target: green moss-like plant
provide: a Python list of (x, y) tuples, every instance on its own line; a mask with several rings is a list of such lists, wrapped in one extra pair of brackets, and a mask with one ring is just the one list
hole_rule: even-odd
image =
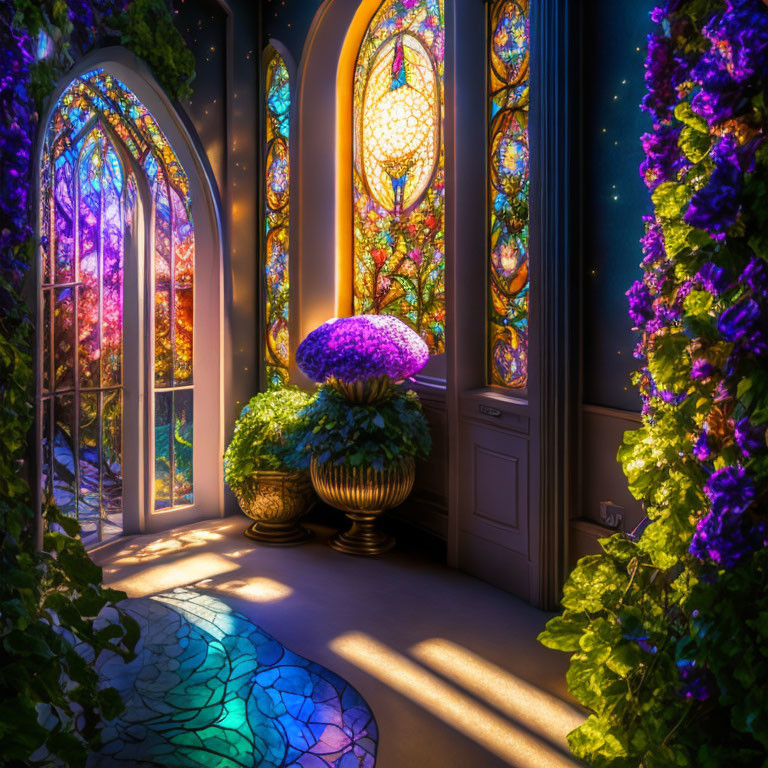
[(305, 432), (309, 426), (305, 410), (312, 402), (313, 396), (293, 386), (282, 386), (255, 395), (243, 409), (236, 423), (232, 439), (224, 455), (224, 476), (226, 484), (233, 490), (240, 487), (259, 471), (293, 471), (299, 468), (300, 460), (296, 453), (296, 436)]

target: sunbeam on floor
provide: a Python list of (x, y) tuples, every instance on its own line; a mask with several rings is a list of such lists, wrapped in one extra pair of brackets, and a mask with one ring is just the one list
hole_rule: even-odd
[(350, 682), (369, 704), (380, 729), (375, 768), (527, 768), (573, 766), (564, 736), (584, 719), (579, 710), (568, 702), (563, 683), (567, 658), (540, 646), (535, 639), (549, 616), (485, 583), (448, 568), (421, 551), (400, 550), (379, 558), (363, 559), (339, 555), (324, 544), (331, 530), (313, 525), (317, 540), (301, 547), (277, 549), (253, 544), (241, 535), (247, 520), (238, 517), (193, 525), (170, 532), (121, 539), (93, 552), (109, 583), (139, 598), (185, 586), (216, 597), (299, 655), (326, 667)]

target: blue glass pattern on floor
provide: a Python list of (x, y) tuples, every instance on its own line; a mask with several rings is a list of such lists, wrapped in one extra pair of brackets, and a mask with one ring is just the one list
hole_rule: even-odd
[(89, 767), (130, 766), (250, 768), (374, 768), (378, 731), (371, 711), (358, 692), (336, 674), (289, 651), (268, 634), (212, 596), (181, 588), (152, 597), (127, 600), (120, 605), (140, 623), (142, 634), (135, 661), (125, 665), (116, 655), (102, 653), (96, 666), (105, 684), (118, 688), (127, 706), (122, 715), (103, 730), (103, 745), (99, 753), (90, 755)]

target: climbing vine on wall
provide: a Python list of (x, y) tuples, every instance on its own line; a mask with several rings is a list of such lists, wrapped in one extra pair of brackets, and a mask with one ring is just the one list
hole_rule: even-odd
[(768, 162), (766, 91), (768, 87), (768, 4), (762, 0), (669, 0), (651, 14), (659, 27), (648, 39), (644, 109), (653, 117), (653, 130), (641, 138), (647, 157), (639, 169), (654, 202), (642, 241), (644, 277), (628, 291), (631, 318), (640, 334), (636, 355), (643, 368), (635, 375), (643, 406), (643, 426), (626, 434), (619, 455), (633, 495), (642, 501), (647, 517), (642, 533), (601, 540), (603, 553), (581, 559), (564, 587), (563, 614), (550, 621), (540, 639), (545, 645), (572, 653), (568, 682), (570, 690), (593, 714), (568, 737), (573, 752), (593, 766), (688, 766), (763, 765), (768, 748), (768, 550)]
[(34, 320), (25, 303), (25, 283), (36, 252), (33, 203), (37, 171), (33, 166), (33, 145), (42, 106), (56, 83), (81, 56), (101, 45), (123, 44), (148, 62), (161, 85), (175, 98), (187, 97), (194, 72), (193, 58), (173, 24), (171, 9), (161, 0), (0, 0), (0, 424), (0, 705), (0, 763), (9, 766), (47, 764), (84, 765), (88, 747), (98, 744), (100, 722), (117, 716), (124, 705), (113, 689), (99, 689), (97, 676), (88, 661), (107, 647), (130, 659), (138, 635), (137, 625), (114, 605), (125, 595), (102, 587), (102, 570), (92, 563), (78, 537), (78, 524), (48, 505), (43, 550), (38, 552), (28, 466), (33, 420), (34, 369), (33, 364)]

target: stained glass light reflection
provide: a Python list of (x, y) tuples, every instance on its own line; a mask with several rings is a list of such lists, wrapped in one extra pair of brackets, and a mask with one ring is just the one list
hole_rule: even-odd
[(528, 245), (529, 217), (528, 213), (529, 195), (528, 107), (529, 99), (529, 0), (493, 0), (489, 15), (489, 68), (490, 125), (489, 138), (490, 279), (489, 315), (490, 379), (492, 384), (513, 388), (523, 388), (527, 385), (528, 369), (529, 250)]
[(393, 314), (409, 324), (426, 340), (432, 353), (444, 352), (445, 339), (444, 253), (445, 243), (444, 208), (443, 89), (444, 55), (444, 5), (442, 0), (385, 0), (371, 21), (358, 53), (354, 81), (354, 313)]
[(290, 175), (289, 158), (289, 123), (290, 101), (289, 76), (283, 58), (276, 51), (268, 63), (267, 70), (265, 98), (266, 102), (265, 213), (264, 267), (266, 316), (265, 321), (265, 357), (267, 381), (271, 387), (288, 381), (289, 336), (288, 332), (289, 310), (289, 215), (290, 211), (289, 190)]
[(153, 117), (122, 82), (100, 69), (76, 78), (61, 95), (47, 129), (41, 168), (42, 378), (43, 471), (44, 495), (82, 523), (84, 538), (100, 539), (122, 528), (123, 418), (140, 419), (140, 414), (124, 414), (123, 370), (139, 361), (124, 359), (124, 335), (143, 333), (142, 328), (125, 329), (123, 310), (125, 259), (145, 259), (136, 244), (140, 239), (134, 230), (142, 187), (153, 204), (155, 227), (147, 247), (154, 286), (155, 370), (155, 399), (170, 394), (172, 434), (165, 458), (172, 474), (165, 484), (155, 478), (161, 499), (155, 507), (190, 503), (192, 498), (191, 436), (192, 416), (192, 358), (194, 234), (191, 218), (188, 177)]

